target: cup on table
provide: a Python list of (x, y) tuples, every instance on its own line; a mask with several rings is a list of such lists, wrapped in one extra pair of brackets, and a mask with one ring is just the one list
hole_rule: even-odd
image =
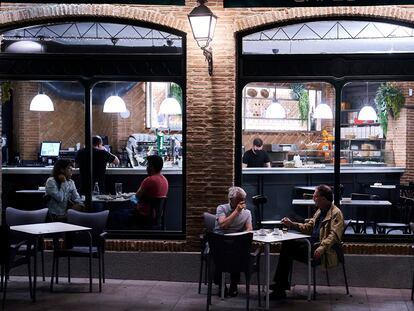
[(115, 183), (115, 192), (117, 196), (121, 196), (122, 194), (122, 183)]
[(274, 228), (273, 231), (274, 236), (275, 235), (279, 235), (280, 233), (280, 232), (279, 228)]
[(264, 236), (266, 235), (266, 230), (262, 228), (262, 229), (259, 230), (259, 235)]
[(287, 226), (283, 226), (282, 230), (283, 234), (287, 234), (288, 232), (288, 227)]

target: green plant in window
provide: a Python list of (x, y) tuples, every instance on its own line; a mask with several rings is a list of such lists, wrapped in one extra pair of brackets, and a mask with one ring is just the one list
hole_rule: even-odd
[(170, 88), (170, 95), (173, 97), (179, 102), (180, 106), (182, 106), (182, 91), (181, 87), (177, 84), (175, 83), (171, 83)]
[(3, 103), (3, 104), (9, 101), (11, 97), (11, 82), (9, 81), (5, 81), (1, 83), (1, 103)]
[(307, 89), (305, 88), (304, 84), (299, 83), (295, 83), (290, 85), (290, 87), (292, 90), (292, 97), (298, 101), (299, 115), (299, 117), (303, 125), (303, 122), (308, 121), (309, 112), (310, 108), (309, 99), (309, 93)]
[(376, 105), (377, 105), (378, 119), (381, 126), (385, 135), (387, 134), (388, 126), (388, 117), (390, 114), (393, 119), (398, 119), (400, 114), (401, 109), (405, 103), (405, 98), (403, 93), (401, 89), (389, 82), (387, 82), (380, 85), (377, 91), (375, 99)]

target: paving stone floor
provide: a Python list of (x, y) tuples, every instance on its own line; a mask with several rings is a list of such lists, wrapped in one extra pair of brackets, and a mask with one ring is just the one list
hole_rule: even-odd
[[(8, 286), (6, 306), (5, 310), (16, 311), (66, 311), (84, 310), (88, 311), (97, 310), (103, 311), (110, 310), (130, 311), (135, 310), (205, 310), (206, 296), (206, 287), (203, 286), (201, 295), (197, 293), (198, 284), (190, 283), (155, 281), (121, 280), (109, 279), (104, 286), (102, 293), (98, 293), (98, 287), (94, 279), (94, 293), (88, 293), (88, 281), (84, 279), (72, 279), (72, 283), (68, 284), (65, 278), (61, 280), (54, 293), (49, 293), (49, 282), (38, 281), (37, 302), (33, 304), (29, 298), (28, 287), (25, 277), (12, 276)], [(345, 295), (344, 287), (333, 287), (319, 286), (317, 300), (309, 302), (306, 299), (306, 286), (298, 285), (293, 287), (285, 301), (271, 301), (271, 310), (337, 311), (341, 310), (360, 311), (395, 311), (414, 310), (414, 305), (410, 298), (411, 291), (407, 289), (392, 289), (351, 287), (349, 296)], [(244, 287), (240, 286), (238, 297), (221, 300), (216, 294), (213, 298), (211, 310), (245, 310), (245, 304)], [(252, 286), (251, 295), (251, 310), (258, 310), (256, 286)], [(217, 288), (213, 288), (213, 293), (217, 293)]]

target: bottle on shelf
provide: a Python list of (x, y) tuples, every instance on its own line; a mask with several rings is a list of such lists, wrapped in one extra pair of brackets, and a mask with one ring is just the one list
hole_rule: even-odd
[(93, 190), (93, 195), (99, 195), (100, 193), (99, 185), (98, 182), (95, 182)]

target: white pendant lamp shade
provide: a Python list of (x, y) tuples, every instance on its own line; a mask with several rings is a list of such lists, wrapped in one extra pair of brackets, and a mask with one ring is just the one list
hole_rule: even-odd
[(316, 119), (333, 119), (333, 113), (331, 108), (329, 105), (322, 103), (317, 106), (314, 112), (314, 113), (313, 117)]
[(54, 107), (53, 103), (48, 95), (44, 94), (37, 94), (32, 100), (30, 104), (30, 111), (54, 111)]
[(272, 102), (266, 110), (265, 114), (265, 118), (275, 118), (282, 119), (286, 118), (286, 112), (284, 107), (277, 101), (272, 101)]
[(117, 113), (126, 112), (126, 105), (124, 101), (121, 97), (112, 95), (114, 96), (109, 96), (106, 100), (104, 104), (103, 112), (106, 113)]
[(181, 115), (182, 113), (181, 108), (179, 103), (175, 98), (171, 97), (166, 97), (168, 98), (164, 99), (160, 106), (159, 114), (170, 115)]
[(377, 115), (375, 109), (371, 106), (365, 105), (360, 111), (358, 115), (358, 120), (365, 121), (376, 121), (377, 119)]

